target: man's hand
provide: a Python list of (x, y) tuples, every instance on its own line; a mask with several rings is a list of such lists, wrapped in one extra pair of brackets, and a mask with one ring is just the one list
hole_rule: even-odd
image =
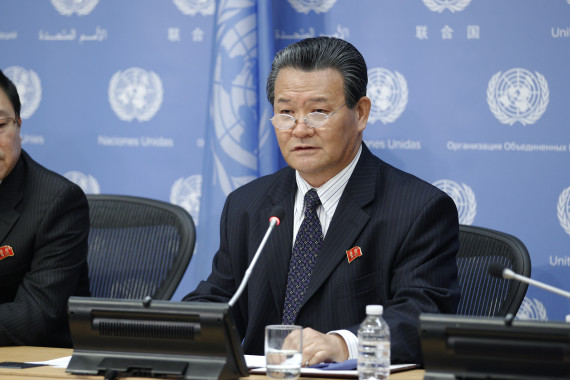
[(340, 362), (348, 359), (348, 348), (344, 340), (340, 335), (334, 334), (324, 334), (310, 328), (303, 328), (303, 342), (302, 365), (307, 366), (314, 365), (323, 362), (329, 362), (333, 361)]

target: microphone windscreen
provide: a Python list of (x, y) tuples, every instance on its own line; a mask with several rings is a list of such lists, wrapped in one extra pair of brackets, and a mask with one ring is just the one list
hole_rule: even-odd
[(275, 217), (281, 221), (282, 221), (285, 215), (285, 211), (283, 207), (279, 205), (277, 205), (273, 207), (270, 214), (270, 218)]
[(489, 274), (490, 274), (495, 277), (499, 278), (503, 278), (503, 272), (505, 268), (505, 266), (495, 262), (490, 264), (489, 263), (488, 270)]

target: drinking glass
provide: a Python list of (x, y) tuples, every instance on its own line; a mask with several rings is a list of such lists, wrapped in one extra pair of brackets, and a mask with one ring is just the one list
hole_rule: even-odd
[(295, 379), (299, 377), (302, 363), (302, 327), (297, 325), (270, 325), (265, 327), (265, 350), (267, 375), (272, 378), (289, 379)]

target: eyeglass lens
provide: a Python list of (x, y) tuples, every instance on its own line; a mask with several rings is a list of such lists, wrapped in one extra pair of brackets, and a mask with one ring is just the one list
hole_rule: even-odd
[[(319, 112), (312, 112), (306, 115), (303, 119), (308, 126), (317, 128), (323, 126), (330, 117), (332, 116), (346, 104), (345, 102), (344, 104), (330, 114), (329, 115)], [(284, 114), (278, 114), (270, 119), (272, 123), (276, 128), (281, 129), (289, 129), (293, 128), (297, 119), (290, 115)]]

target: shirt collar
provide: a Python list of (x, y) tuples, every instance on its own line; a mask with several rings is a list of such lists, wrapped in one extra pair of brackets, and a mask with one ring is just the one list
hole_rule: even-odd
[[(332, 218), (340, 197), (354, 170), (362, 151), (362, 145), (360, 145), (358, 152), (350, 163), (342, 170), (333, 177), (318, 188), (316, 188), (319, 197), (323, 207), (329, 218)], [(300, 173), (296, 170), (297, 193), (295, 203), (295, 213), (301, 216), (304, 208), (304, 196), (313, 187), (301, 177)]]

